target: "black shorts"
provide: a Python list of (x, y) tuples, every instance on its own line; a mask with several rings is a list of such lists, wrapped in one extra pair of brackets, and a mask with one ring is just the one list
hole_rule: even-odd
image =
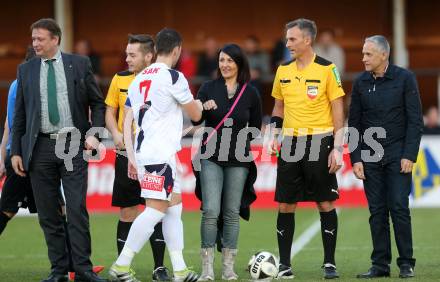
[(112, 206), (121, 207), (121, 208), (128, 207), (136, 206), (140, 204), (144, 205), (146, 200), (139, 195), (141, 195), (140, 182), (129, 178), (127, 173), (128, 169), (128, 158), (120, 154), (116, 154), (115, 165), (115, 176), (113, 188), (112, 201)]
[(5, 159), (6, 175), (6, 179), (3, 186), (0, 201), (0, 210), (6, 212), (17, 213), (20, 208), (28, 208), (29, 212), (36, 213), (37, 211), (32, 191), (32, 188), (29, 176), (23, 177), (16, 174), (13, 169), (11, 164), (10, 155)]
[[(278, 159), (277, 177), (276, 184), (275, 201), (282, 203), (293, 203), (307, 201), (319, 202), (328, 201), (333, 201), (339, 198), (336, 174), (329, 174), (328, 159), (329, 154), (333, 148), (333, 136), (325, 135), (310, 135), (302, 137), (285, 137), (282, 143), (280, 155)], [(298, 155), (301, 151), (303, 153)]]

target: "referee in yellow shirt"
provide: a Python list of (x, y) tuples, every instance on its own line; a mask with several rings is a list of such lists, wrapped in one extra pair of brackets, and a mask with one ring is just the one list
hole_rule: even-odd
[[(338, 278), (334, 256), (335, 252), (337, 233), (337, 214), (333, 203), (338, 197), (338, 186), (335, 173), (341, 166), (343, 137), (342, 130), (344, 118), (343, 113), (343, 91), (339, 74), (334, 64), (315, 54), (312, 47), (318, 29), (313, 21), (305, 19), (298, 19), (286, 24), (286, 45), (289, 50), (293, 60), (279, 66), (274, 80), (272, 94), (275, 100), (271, 123), (275, 123), (274, 136), (269, 145), (269, 152), (279, 156), (278, 161), (275, 200), (279, 203), (279, 211), (277, 221), (277, 234), (280, 259), (279, 278), (294, 278), (291, 266), (291, 248), (295, 226), (295, 219), (294, 215), (298, 201), (315, 201), (321, 217), (321, 229), (324, 252), (323, 266), (325, 279)], [(277, 138), (282, 129), (283, 138), (279, 155), (278, 146)]]
[[(106, 126), (112, 134), (113, 140), (117, 151), (115, 163), (115, 175), (112, 198), (112, 205), (120, 208), (120, 216), (117, 228), (117, 241), (118, 255), (122, 251), (132, 223), (139, 213), (138, 204), (145, 205), (145, 199), (140, 196), (141, 190), (139, 182), (128, 178), (128, 160), (126, 156), (125, 147), (123, 139), (123, 126), (124, 110), (128, 88), (136, 75), (151, 64), (155, 55), (153, 38), (149, 35), (140, 34), (136, 35), (129, 35), (126, 50), (126, 61), (128, 65), (128, 70), (116, 74), (112, 79), (105, 102), (107, 107), (105, 116)], [(171, 281), (168, 269), (163, 266), (165, 246), (162, 230), (162, 223), (156, 225), (155, 230), (150, 240), (154, 261), (153, 281)]]

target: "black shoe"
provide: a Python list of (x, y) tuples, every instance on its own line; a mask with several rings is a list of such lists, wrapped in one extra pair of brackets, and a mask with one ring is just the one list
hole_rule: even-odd
[(390, 272), (379, 269), (376, 267), (372, 267), (365, 273), (359, 274), (355, 277), (362, 279), (366, 279), (382, 277), (390, 277)]
[(400, 264), (400, 269), (399, 278), (410, 278), (414, 277), (414, 271), (412, 266), (408, 264), (402, 264), (401, 266)]
[(323, 265), (324, 273), (324, 279), (332, 279), (339, 278), (339, 275), (336, 269), (336, 266), (332, 264), (328, 263), (327, 263)]
[(290, 279), (294, 278), (294, 273), (293, 275), (292, 268), (290, 266), (286, 266), (282, 264), (280, 264), (279, 267), (279, 271), (277, 277), (277, 279)]
[(57, 274), (51, 273), (47, 278), (41, 281), (42, 282), (68, 282), (68, 276), (66, 273), (65, 275), (61, 274)]
[(109, 282), (109, 280), (104, 278), (99, 277), (97, 274), (92, 271), (89, 271), (81, 273), (76, 273), (74, 282)]
[(162, 266), (157, 268), (153, 271), (152, 277), (153, 281), (171, 281), (171, 277), (169, 273), (169, 271), (166, 267)]

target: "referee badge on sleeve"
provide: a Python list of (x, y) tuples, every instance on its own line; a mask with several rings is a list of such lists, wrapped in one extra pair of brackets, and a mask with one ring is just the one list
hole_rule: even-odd
[(307, 88), (307, 96), (311, 99), (315, 99), (318, 94), (318, 86), (308, 85)]

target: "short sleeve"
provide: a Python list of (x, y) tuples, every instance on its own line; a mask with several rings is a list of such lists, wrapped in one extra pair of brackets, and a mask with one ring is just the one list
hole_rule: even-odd
[(332, 101), (345, 95), (344, 91), (342, 87), (342, 84), (339, 72), (334, 64), (330, 64), (328, 72), (327, 87), (327, 95), (330, 101)]
[(138, 100), (140, 96), (139, 93), (139, 77), (136, 77), (130, 84), (127, 91), (127, 98), (125, 104), (126, 107), (130, 107), (134, 104), (136, 104), (140, 101), (137, 100), (138, 97)]
[(280, 85), (280, 79), (279, 75), (280, 71), (280, 67), (278, 67), (274, 80), (273, 84), (272, 95), (271, 93), (272, 97), (273, 97), (279, 100), (283, 100), (283, 98)]
[(172, 83), (171, 91), (171, 95), (176, 99), (179, 104), (186, 104), (190, 102), (194, 99), (190, 89), (189, 86), (188, 82), (182, 73), (172, 70), (169, 71), (172, 73), (171, 71), (175, 72), (179, 75), (175, 81), (175, 76), (172, 75), (171, 83)]
[(119, 102), (119, 90), (117, 86), (118, 75), (115, 75), (112, 80), (110, 85), (108, 91), (105, 101), (106, 105), (114, 108), (118, 108)]

